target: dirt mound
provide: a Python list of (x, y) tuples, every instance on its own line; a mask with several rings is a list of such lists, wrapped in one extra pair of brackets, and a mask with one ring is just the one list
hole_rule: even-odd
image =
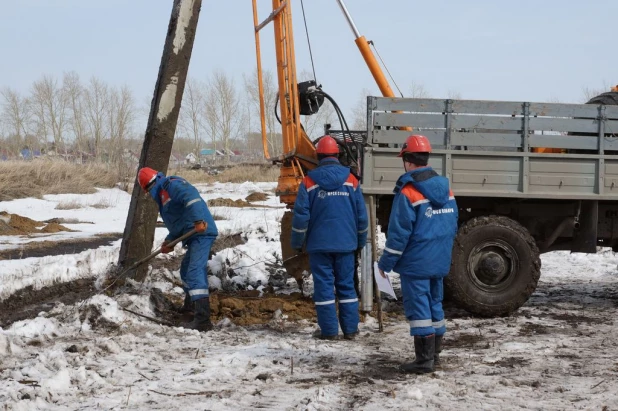
[(20, 233), (8, 224), (5, 220), (1, 219), (0, 220), (0, 235), (19, 235)]
[[(313, 302), (310, 297), (304, 297), (299, 293), (288, 295), (279, 295), (271, 293), (265, 293), (260, 298), (259, 291), (243, 291), (232, 294), (223, 292), (216, 292), (210, 295), (211, 317), (214, 322), (226, 318), (230, 319), (234, 324), (243, 326), (252, 325), (268, 324), (277, 316), (276, 312), (280, 310), (281, 315), (286, 316), (286, 321), (295, 321), (304, 319), (315, 320), (316, 316)], [(177, 308), (183, 305), (182, 297), (163, 293), (157, 289), (151, 289), (151, 302), (158, 317), (169, 323), (176, 324), (192, 319), (192, 314), (179, 314)]]
[(240, 199), (234, 200), (227, 198), (217, 198), (206, 201), (209, 207), (251, 207), (252, 205), (246, 201)]
[[(267, 294), (262, 297), (258, 297), (259, 292), (255, 292), (247, 292), (237, 295), (227, 295), (220, 293), (212, 294), (210, 298), (211, 311), (213, 316), (218, 319), (229, 318), (234, 324), (241, 325), (246, 325), (265, 324), (272, 320), (274, 314), (277, 310), (281, 311), (282, 315), (287, 315), (287, 319), (293, 321), (304, 319), (315, 319), (315, 311), (313, 301), (307, 297), (302, 297), (300, 293), (289, 295), (275, 295)], [(249, 296), (253, 293), (255, 296)]]
[[(62, 231), (67, 231), (69, 232), (74, 231), (55, 222), (51, 222), (47, 224), (25, 217), (15, 214), (10, 214), (6, 212), (0, 212), (0, 235), (24, 235), (36, 233), (56, 233)], [(44, 226), (40, 229), (39, 229), (40, 226)]]
[(248, 202), (266, 201), (268, 199), (268, 195), (264, 193), (260, 192), (254, 192), (250, 194), (244, 199)]
[(72, 230), (57, 223), (49, 223), (44, 227), (40, 230), (40, 231), (44, 233), (55, 233), (63, 231), (73, 232), (76, 230)]

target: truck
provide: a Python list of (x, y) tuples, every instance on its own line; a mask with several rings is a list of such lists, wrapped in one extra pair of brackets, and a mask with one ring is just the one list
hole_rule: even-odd
[[(367, 98), (367, 131), (351, 132), (335, 101), (314, 81), (297, 82), (291, 4), (283, 0), (272, 0), (272, 11), (266, 19), (258, 19), (257, 0), (253, 0), (258, 86), (260, 97), (261, 127), (265, 158), (282, 167), (276, 193), (289, 209), (293, 208), (300, 182), (306, 173), (317, 166), (315, 144), (304, 131), (299, 116), (315, 114), (325, 100), (331, 101), (340, 120), (341, 130), (328, 132), (339, 142), (342, 162), (359, 175), (369, 212), (386, 233), (393, 197), (392, 190), (403, 169), (395, 154), (411, 132), (428, 137), (434, 149), (430, 163), (437, 172), (449, 178), (459, 206), (459, 229), (454, 247), (450, 274), (446, 280), (447, 295), (458, 305), (475, 314), (487, 316), (507, 315), (524, 304), (536, 288), (540, 274), (540, 253), (556, 250), (592, 253), (601, 245), (618, 249), (618, 137), (618, 93), (614, 90), (582, 105), (497, 101), (480, 101), (396, 98), (365, 37), (361, 35), (342, 0), (337, 2), (354, 35), (355, 41), (383, 96)], [(272, 108), (265, 106), (260, 41), (260, 31), (272, 22), (274, 28), (279, 94), (274, 109), (281, 124), (283, 152), (269, 153), (264, 112)], [(286, 212), (282, 219), (281, 239), (283, 264), (290, 275), (296, 278), (302, 289), (302, 271), (308, 271), (308, 256), (291, 249), (290, 238), (292, 212)], [(374, 306), (372, 239), (375, 228), (361, 253), (360, 276), (361, 312), (371, 312)]]
[[(459, 228), (454, 246), (450, 273), (445, 280), (445, 293), (456, 305), (480, 316), (500, 316), (509, 314), (524, 304), (535, 290), (540, 276), (541, 265), (540, 254), (556, 250), (595, 254), (599, 246), (618, 250), (618, 92), (612, 91), (591, 99), (587, 104), (571, 104), (493, 101), (367, 97), (367, 129), (362, 156), (362, 188), (365, 195), (375, 197), (367, 202), (370, 214), (374, 211), (382, 231), (386, 232), (393, 198), (392, 189), (403, 170), (401, 160), (395, 156), (410, 132), (401, 127), (413, 127), (414, 133), (428, 136), (433, 148), (429, 163), (437, 172), (449, 179), (459, 207)], [(371, 264), (362, 264), (364, 310), (370, 310)], [(364, 252), (364, 261), (370, 261), (369, 253)]]

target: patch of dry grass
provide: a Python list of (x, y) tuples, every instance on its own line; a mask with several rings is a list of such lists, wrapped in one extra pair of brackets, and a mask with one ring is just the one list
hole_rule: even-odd
[(170, 170), (168, 175), (176, 175), (184, 178), (191, 183), (207, 183), (211, 184), (217, 182), (226, 183), (260, 182), (277, 182), (280, 172), (278, 166), (266, 165), (262, 166), (254, 165), (239, 165), (224, 169), (218, 174), (212, 173), (212, 170), (205, 169), (195, 170), (182, 169)]
[(104, 199), (102, 199), (97, 202), (93, 204), (90, 204), (91, 207), (98, 209), (104, 209), (113, 207), (113, 205), (111, 201)]
[(63, 194), (67, 193), (84, 194), (96, 192), (95, 187), (109, 188), (114, 186), (119, 180), (118, 168), (112, 165), (100, 164), (89, 164), (83, 165), (70, 163), (60, 160), (37, 159), (33, 161), (12, 161), (0, 162), (0, 201), (6, 201), (14, 199), (32, 197), (39, 198), (46, 194)]
[(55, 209), (60, 210), (71, 210), (80, 209), (88, 207), (92, 207), (96, 209), (104, 209), (113, 207), (111, 201), (105, 199), (101, 199), (97, 202), (92, 204), (83, 204), (78, 199), (63, 201), (56, 205)]
[(72, 200), (68, 201), (63, 201), (57, 204), (55, 208), (55, 209), (60, 210), (72, 210), (84, 208), (84, 204), (83, 206), (79, 201), (75, 200)]

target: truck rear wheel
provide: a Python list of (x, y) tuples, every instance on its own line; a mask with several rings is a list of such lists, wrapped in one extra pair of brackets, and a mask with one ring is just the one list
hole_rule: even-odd
[(540, 275), (541, 264), (538, 247), (529, 232), (517, 222), (507, 217), (499, 216), (477, 217), (466, 222), (459, 230), (455, 241), (450, 274), (445, 279), (445, 289), (448, 297), (459, 306), (474, 314), (487, 317), (507, 315), (520, 307), (525, 303), (536, 288)]

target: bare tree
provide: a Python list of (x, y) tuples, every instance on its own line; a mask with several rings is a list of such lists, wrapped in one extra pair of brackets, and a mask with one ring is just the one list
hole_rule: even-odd
[(87, 124), (93, 143), (92, 150), (95, 158), (99, 159), (102, 143), (106, 133), (106, 107), (109, 101), (109, 95), (108, 86), (103, 82), (95, 77), (91, 77), (88, 86), (84, 91), (85, 101), (85, 113)]
[(243, 114), (241, 111), (240, 98), (235, 87), (233, 80), (224, 72), (218, 70), (213, 73), (210, 86), (211, 86), (215, 104), (214, 108), (216, 115), (219, 134), (223, 144), (227, 161), (229, 162), (230, 143), (230, 139), (236, 138), (239, 134), (242, 123)]
[(119, 165), (122, 161), (122, 157), (126, 143), (126, 140), (130, 132), (135, 115), (135, 107), (133, 94), (127, 86), (124, 86), (119, 89), (113, 88), (109, 90), (108, 103), (105, 107), (107, 112), (106, 117), (108, 124), (109, 144), (110, 161)]
[(606, 80), (601, 87), (597, 88), (584, 87), (583, 90), (584, 100), (585, 98), (584, 103), (588, 101), (594, 97), (603, 93), (608, 92), (611, 90), (612, 87)]
[(84, 90), (80, 80), (79, 75), (75, 72), (69, 72), (64, 74), (63, 81), (63, 86), (66, 97), (68, 100), (68, 125), (73, 134), (77, 148), (80, 152), (86, 150), (88, 142), (88, 138), (85, 119), (84, 106)]
[(68, 100), (64, 89), (58, 85), (58, 80), (51, 76), (45, 75), (39, 80), (33, 83), (32, 99), (38, 109), (36, 113), (40, 117), (38, 122), (47, 124), (43, 128), (44, 130), (51, 129), (53, 139), (57, 150), (60, 150), (64, 143), (63, 135), (65, 130), (67, 114)]
[(415, 98), (431, 98), (430, 94), (427, 90), (424, 85), (417, 83), (413, 82), (410, 87), (409, 90), (409, 96), (406, 97)]
[(210, 137), (212, 149), (216, 152), (217, 148), (217, 141), (219, 133), (219, 120), (217, 102), (215, 90), (210, 82), (208, 82), (205, 87), (204, 113), (205, 127)]
[(367, 130), (367, 97), (373, 94), (368, 88), (363, 88), (360, 94), (357, 102), (352, 109), (351, 126), (353, 130)]
[(196, 157), (199, 158), (202, 145), (202, 137), (204, 133), (206, 109), (205, 104), (205, 93), (206, 86), (197, 80), (189, 78), (186, 83), (180, 114), (178, 125), (179, 129), (182, 130), (186, 137), (190, 138), (193, 142), (192, 147)]
[(28, 100), (20, 95), (18, 92), (7, 87), (0, 91), (0, 95), (2, 98), (2, 102), (0, 114), (0, 118), (5, 125), (10, 136), (12, 136), (17, 149), (21, 149), (28, 133), (26, 128), (30, 119), (30, 113)]
[(462, 98), (462, 96), (460, 92), (454, 90), (450, 90), (447, 92), (447, 96), (449, 99), (456, 100), (461, 100)]
[[(265, 120), (266, 126), (267, 142), (270, 154), (273, 155), (282, 151), (282, 147), (281, 128), (275, 113), (275, 108), (278, 98), (278, 86), (276, 82), (275, 77), (272, 71), (265, 70), (262, 74), (263, 79), (265, 110)], [(254, 70), (251, 76), (243, 76), (245, 89), (251, 103), (251, 108), (255, 118), (260, 119), (260, 109), (257, 70)], [(259, 120), (254, 122), (259, 125)]]

